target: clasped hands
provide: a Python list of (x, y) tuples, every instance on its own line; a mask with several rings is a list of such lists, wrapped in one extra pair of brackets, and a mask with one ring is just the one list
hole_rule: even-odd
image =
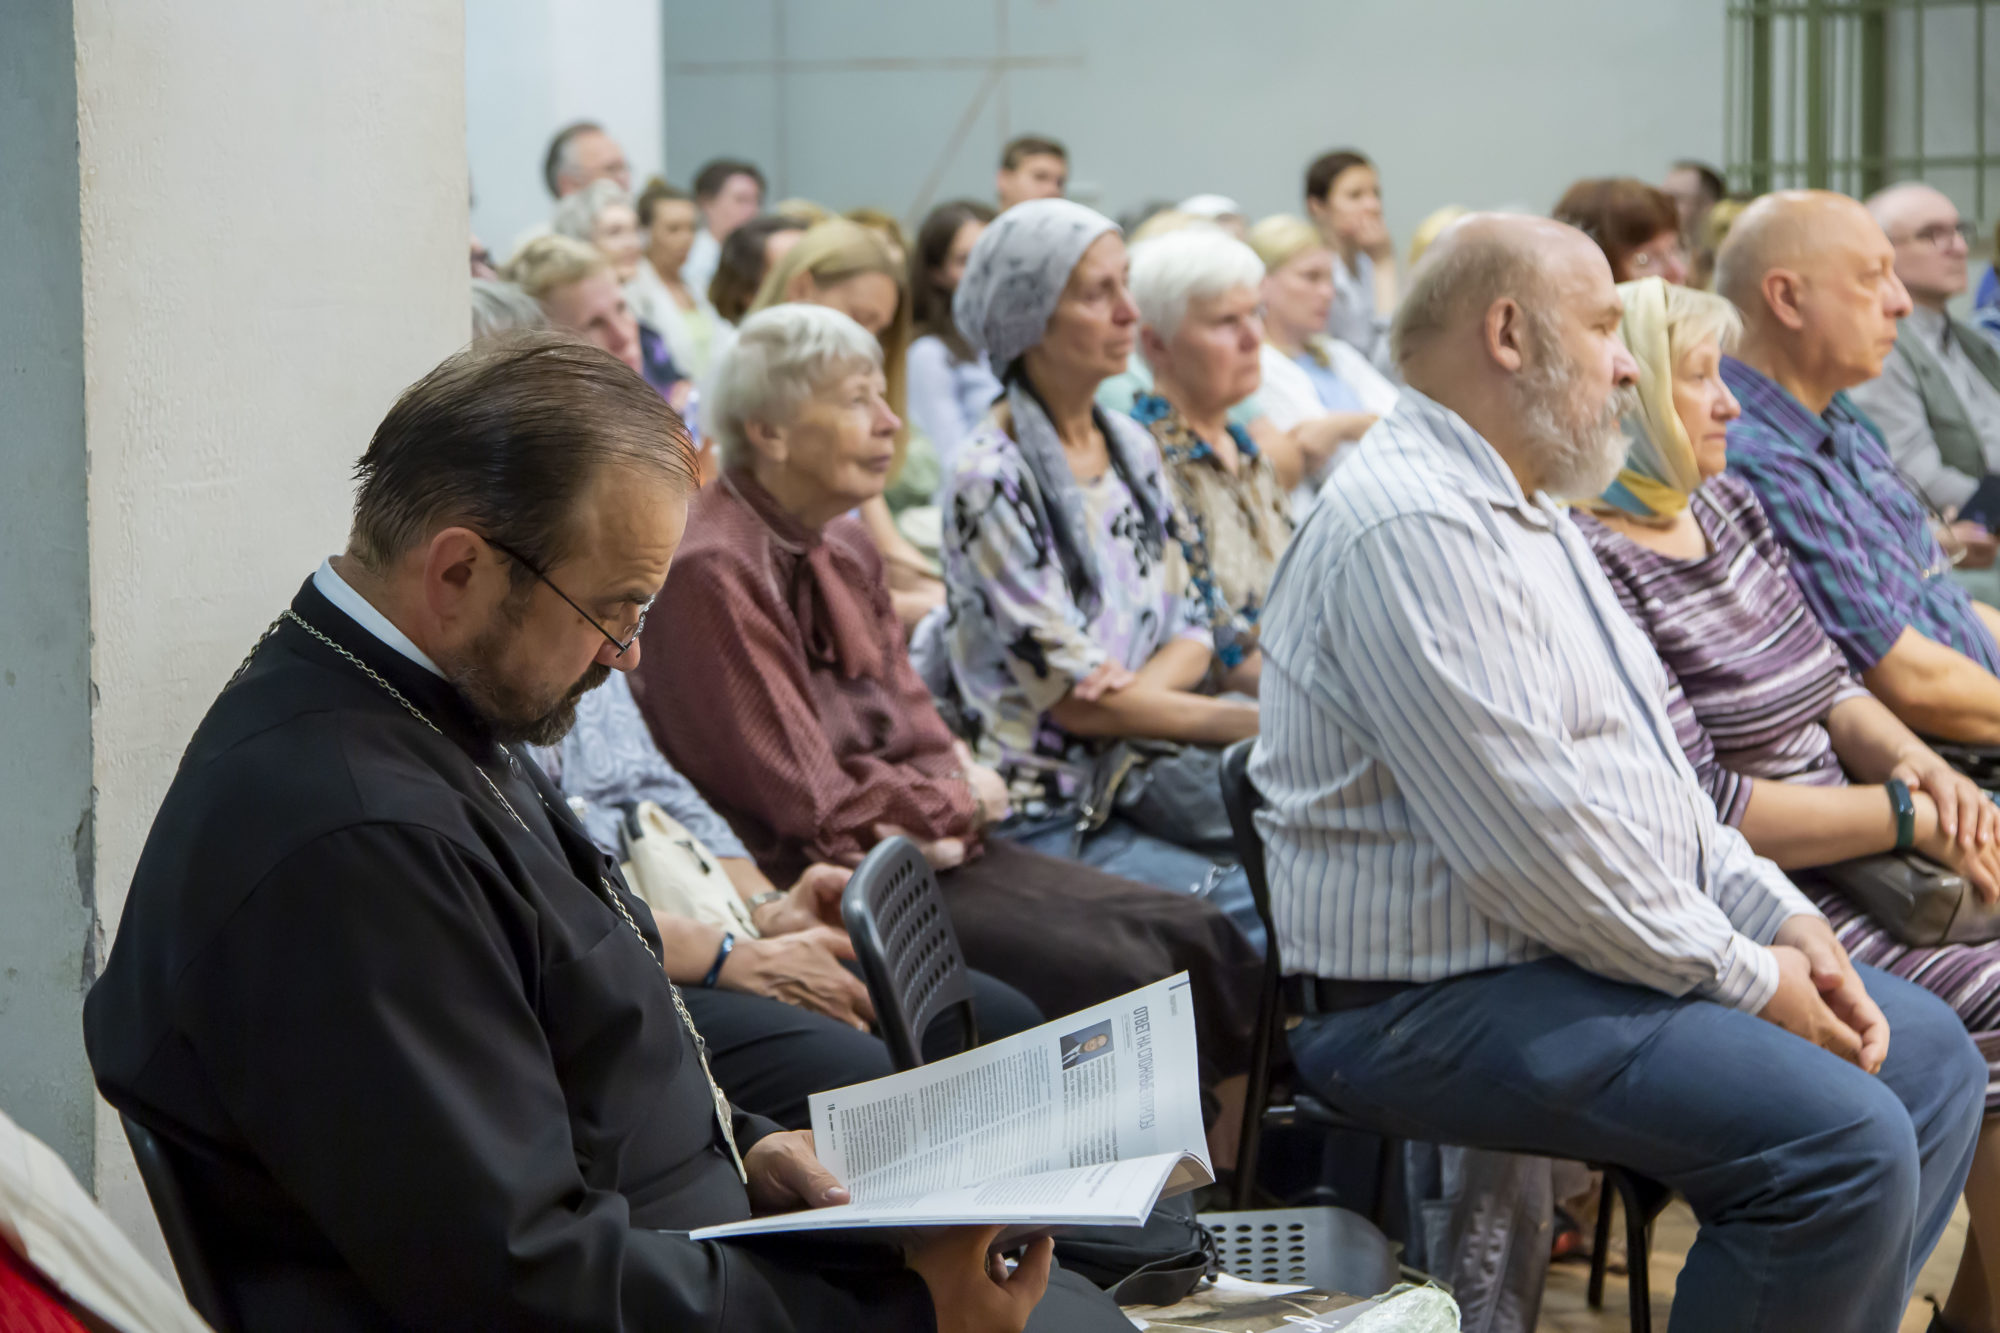
[(1928, 799), (1935, 813), (1926, 819), (1920, 805), (1920, 830), (1913, 849), (1966, 877), (1984, 903), (2000, 902), (2000, 808), (1984, 790), (1927, 747), (1897, 765), (1889, 776), (1905, 781), (1912, 791)]
[(767, 904), (753, 919), (761, 938), (740, 940), (724, 961), (718, 982), (726, 988), (776, 999), (822, 1015), (866, 1032), (876, 1016), (866, 986), (844, 963), (855, 958), (852, 943), (840, 921), (840, 900), (851, 871), (836, 865), (816, 864), (808, 867), (783, 899)]
[(1779, 964), (1779, 987), (1758, 1016), (1835, 1054), (1871, 1074), (1879, 1072), (1886, 1057), (1890, 1037), (1888, 1021), (1864, 987), (1848, 956), (1824, 918), (1797, 914), (1783, 922), (1769, 948)]

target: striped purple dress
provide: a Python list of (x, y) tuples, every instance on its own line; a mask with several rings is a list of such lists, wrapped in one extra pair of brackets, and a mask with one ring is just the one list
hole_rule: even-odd
[[(1581, 512), (1575, 518), (1626, 610), (1652, 641), (1668, 673), (1667, 707), (1679, 741), (1725, 822), (1738, 825), (1747, 807), (1754, 778), (1833, 786), (1847, 783), (1825, 722), (1840, 702), (1866, 694), (1805, 602), (1757, 499), (1743, 482), (1725, 473), (1694, 491), (1689, 506), (1711, 549), (1707, 556), (1687, 561), (1650, 551)], [(1856, 962), (1875, 966), (1926, 987), (1954, 1007), (1989, 1063), (1988, 1112), (2000, 1111), (2000, 944), (1914, 948), (1901, 944), (1837, 892), (1804, 884)]]

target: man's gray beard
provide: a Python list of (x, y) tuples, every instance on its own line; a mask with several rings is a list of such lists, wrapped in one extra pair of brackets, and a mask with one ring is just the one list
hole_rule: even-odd
[(560, 699), (551, 706), (504, 681), (491, 667), (509, 641), (519, 632), (519, 621), (504, 613), (469, 645), (463, 660), (439, 663), (447, 679), (459, 690), (501, 744), (525, 743), (537, 746), (551, 746), (560, 742), (573, 728), (580, 698), (606, 681), (611, 668), (595, 661)]
[(1637, 389), (1629, 386), (1615, 388), (1594, 411), (1580, 404), (1583, 366), (1564, 357), (1559, 340), (1537, 335), (1533, 364), (1519, 375), (1516, 391), (1521, 422), (1546, 492), (1559, 499), (1591, 499), (1603, 494), (1622, 470), (1629, 446), (1620, 419), (1638, 409)]

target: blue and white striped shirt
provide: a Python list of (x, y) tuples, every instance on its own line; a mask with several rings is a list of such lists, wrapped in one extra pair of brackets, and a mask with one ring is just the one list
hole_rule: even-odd
[(1756, 856), (1736, 830), (1721, 823), (1682, 752), (1664, 708), (1666, 677), (1650, 645), (1624, 612), (1577, 527), (1545, 494), (1528, 499), (1498, 453), (1457, 414), (1410, 390), (1336, 475), (1278, 568), (1262, 626), (1261, 736), (1250, 772), (1267, 801), (1260, 819), (1285, 970), (1335, 978), (1428, 981), (1559, 954), (1602, 976), (1757, 1011), (1774, 995), (1779, 972), (1766, 944), (1787, 917), (1816, 911), (1775, 865)]

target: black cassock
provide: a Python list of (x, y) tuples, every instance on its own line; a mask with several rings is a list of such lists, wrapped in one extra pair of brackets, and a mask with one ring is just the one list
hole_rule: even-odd
[[(248, 1329), (929, 1330), (934, 1321), (924, 1285), (887, 1246), (697, 1244), (678, 1232), (750, 1215), (695, 1048), (660, 968), (604, 895), (625, 887), (535, 767), (495, 743), (456, 690), (343, 615), (308, 582), (292, 608), (400, 692), (440, 729), (435, 732), (354, 664), (286, 620), (218, 699), (194, 736), (147, 840), (110, 960), (84, 1006), (88, 1051), (104, 1096), (174, 1148), (228, 1295)], [(777, 1127), (737, 1113), (733, 1129), (742, 1151)], [(650, 913), (628, 893), (624, 901), (658, 950)], [(1098, 1326), (1100, 1297), (1078, 1325)]]

